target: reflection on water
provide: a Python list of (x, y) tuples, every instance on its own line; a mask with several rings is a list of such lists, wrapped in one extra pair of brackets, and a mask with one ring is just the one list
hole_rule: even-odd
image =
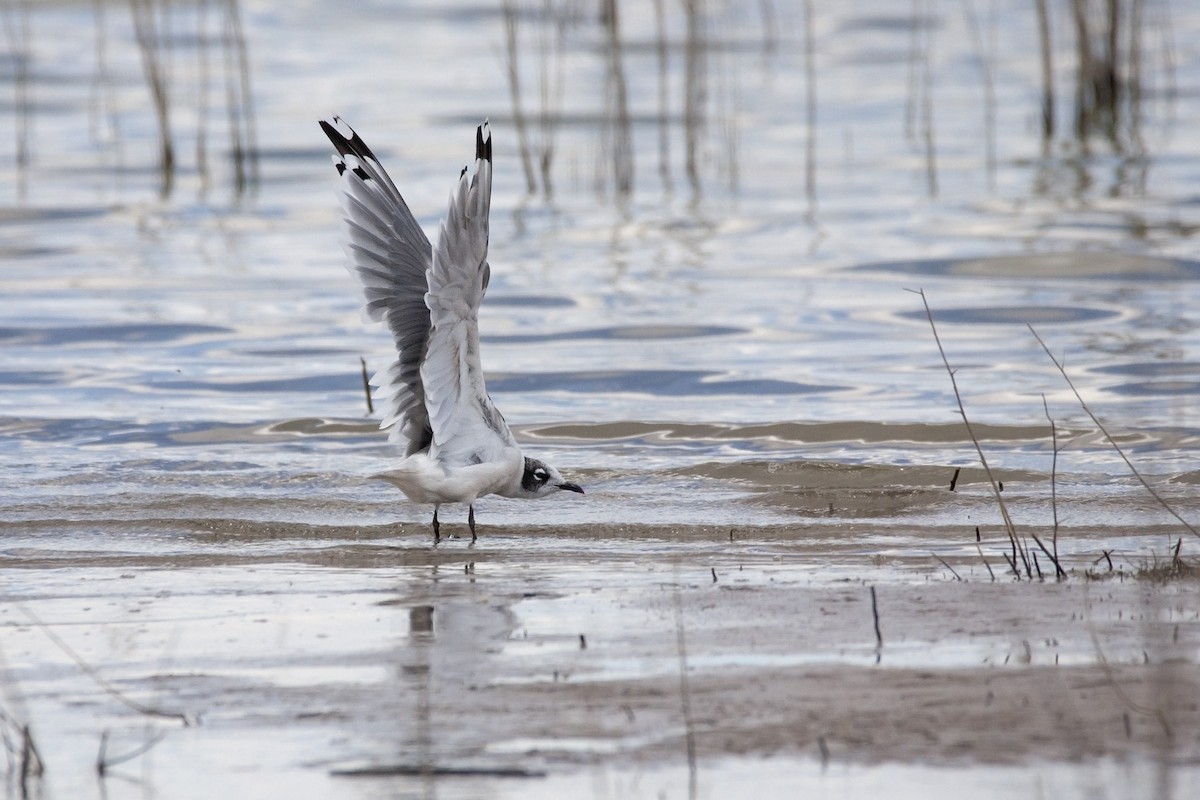
[[(265, 472), (321, 463), (356, 481), (392, 456), (363, 414), (359, 356), (375, 367), (387, 361), (387, 341), (357, 321), (354, 293), (341, 271), (324, 153), (308, 117), (336, 106), (377, 144), (423, 222), (436, 222), (446, 179), (469, 146), (469, 122), (489, 114), (497, 125), (498, 168), (493, 283), (482, 321), (492, 389), (512, 423), (563, 452), (558, 460), (608, 475), (634, 469), (668, 481), (692, 467), (770, 450), (781, 461), (960, 465), (972, 461), (918, 309), (901, 288), (926, 287), (975, 420), (1000, 428), (1041, 430), (1043, 393), (1059, 419), (1089, 436), (1084, 418), (1027, 337), (1026, 322), (1040, 326), (1114, 429), (1148, 437), (1143, 466), (1168, 478), (1186, 471), (1194, 402), (1196, 262), (1191, 254), (1194, 143), (1169, 134), (1194, 120), (1170, 88), (1200, 81), (1200, 66), (1168, 49), (1168, 21), (1159, 12), (1080, 19), (1082, 3), (1040, 15), (1046, 4), (1000, 6), (987, 14), (878, 7), (606, 3), (597, 15), (557, 2), (421, 11), (356, 4), (339, 37), (328, 37), (323, 8), (204, 0), (188, 3), (6, 6), (14, 38), (9, 58), (17, 152), (8, 176), (19, 189), (0, 213), (5, 288), (13, 299), (0, 323), (0, 387), (9, 451), (30, 464), (62, 463), (37, 447), (90, 447), (94, 475), (126, 474), (137, 447), (191, 450), (156, 467), (228, 462), (222, 448), (292, 445), (299, 457), (287, 466), (257, 454)], [(855, 428), (836, 445), (764, 432), (795, 422)], [(1012, 468), (1045, 473), (1046, 441), (1002, 441)], [(1092, 476), (1113, 466), (1103, 447), (1075, 447), (1056, 468)], [(646, 448), (652, 437), (611, 432), (644, 423), (671, 430), (676, 450)], [(892, 436), (904, 426), (940, 430), (955, 430), (936, 444)], [(393, 79), (406, 47), (432, 69)], [(40, 476), (22, 471), (7, 484), (13, 499), (32, 491)], [(621, 505), (592, 501), (581, 517), (622, 518)], [(689, 511), (672, 487), (660, 495), (665, 515)], [(695, 431), (716, 424), (740, 430), (736, 444)], [(1184, 10), (1169, 22), (1180, 32), (1200, 23)], [(544, 436), (575, 422), (583, 438)], [(228, 137), (222, 165), (210, 157), (220, 136)], [(1069, 95), (1079, 124), (1060, 124)], [(1041, 126), (1013, 123), (1043, 110)], [(360, 456), (333, 467), (341, 448)], [(296, 420), (321, 420), (314, 436)]]

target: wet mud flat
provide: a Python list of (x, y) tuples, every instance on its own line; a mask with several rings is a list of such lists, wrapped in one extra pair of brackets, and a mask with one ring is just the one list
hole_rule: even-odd
[[(847, 796), (867, 796), (872, 776), (885, 775), (897, 797), (948, 776), (995, 778), (999, 796), (1028, 796), (1033, 781), (1072, 796), (1119, 796), (1126, 790), (1164, 796), (1196, 777), (1200, 760), (1200, 581), (1186, 575), (1158, 581), (1149, 560), (1118, 556), (1111, 570), (1085, 546), (1064, 559), (1067, 580), (1019, 580), (1003, 571), (999, 540), (982, 542), (991, 572), (973, 549), (929, 557), (940, 531), (860, 523), (751, 527), (604, 525), (536, 528), (483, 525), (477, 546), (453, 538), (432, 549), (423, 525), (349, 527), (182, 519), (177, 530), (137, 531), (131, 523), (92, 523), (106, 547), (86, 550), (16, 524), (0, 562), (7, 588), (1, 610), (5, 712), (29, 725), (47, 770), (39, 785), (50, 797), (95, 795), (97, 756), (114, 761), (102, 783), (108, 796), (261, 796), (283, 790), (296, 797), (488, 796), (714, 796), (751, 780), (772, 797), (806, 786), (840, 786)], [(1075, 545), (1113, 540), (1111, 528), (1069, 530)], [(1143, 554), (1164, 550), (1165, 531), (1146, 530)]]

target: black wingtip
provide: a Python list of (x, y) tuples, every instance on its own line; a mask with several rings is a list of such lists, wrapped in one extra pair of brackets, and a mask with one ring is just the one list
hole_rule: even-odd
[(487, 120), (483, 125), (477, 127), (476, 154), (476, 160), (481, 159), (491, 163), (492, 159), (492, 153), (490, 127), (485, 139), (484, 131), (488, 126)]
[[(320, 127), (330, 141), (334, 146), (340, 155), (344, 156), (353, 153), (349, 140), (344, 137), (329, 121), (323, 119), (319, 121)], [(339, 118), (335, 117), (332, 119), (336, 120)]]
[[(371, 150), (356, 132), (338, 116), (333, 116), (330, 121), (324, 120), (319, 121), (320, 127), (337, 150), (340, 155), (354, 155), (360, 158), (368, 158), (379, 163), (378, 159)], [(351, 136), (344, 135), (333, 123), (337, 123), (349, 130)]]

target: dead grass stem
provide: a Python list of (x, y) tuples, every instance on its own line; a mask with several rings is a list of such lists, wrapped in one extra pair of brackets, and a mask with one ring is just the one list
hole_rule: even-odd
[(1177, 512), (1151, 485), (1136, 467), (1125, 452), (1117, 443), (1105, 426), (1084, 400), (1065, 369), (1063, 362), (1056, 358), (1046, 343), (1031, 324), (1027, 324), (1029, 330), (1058, 370), (1078, 401), (1081, 407), (1100, 431), (1106, 440), (1118, 454), (1132, 473), (1156, 502), (1185, 527), (1191, 534), (1200, 536), (1200, 532)]
[(931, 308), (923, 289), (909, 290), (921, 297), (936, 345), (951, 383), (959, 411), (991, 487), (1014, 553), (1009, 563), (1019, 578), (1021, 573), (1017, 566), (1018, 558), (1024, 567), (1026, 577), (1032, 577), (1033, 569), (1029, 558), (1027, 546), (1021, 541), (1001, 493), (1000, 484), (993, 473), (968, 417), (957, 382), (955, 370), (951, 367), (937, 331)]

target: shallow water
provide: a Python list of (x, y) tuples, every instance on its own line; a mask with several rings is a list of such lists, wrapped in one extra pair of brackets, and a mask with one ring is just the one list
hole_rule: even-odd
[[(618, 40), (594, 10), (561, 5), (476, 5), (261, 2), (240, 5), (176, 4), (159, 20), (157, 56), (169, 105), (175, 168), (168, 174), (130, 10), (121, 4), (38, 3), (7, 7), (0, 113), (13, 157), (0, 160), (0, 517), (5, 598), (93, 641), (87, 660), (164, 659), (217, 682), (189, 697), (218, 697), (231, 685), (389, 685), (374, 653), (381, 635), (360, 617), (373, 601), (353, 598), (330, 624), (341, 637), (306, 637), (298, 660), (285, 640), (252, 667), (232, 657), (251, 633), (179, 645), (208, 621), (260, 617), (276, 632), (328, 583), (364, 593), (422, 576), (430, 558), (461, 570), (490, 553), (502, 565), (549, 558), (560, 570), (527, 580), (605, 616), (570, 576), (679, 559), (704, 575), (732, 564), (727, 541), (742, 541), (779, 570), (752, 573), (757, 590), (787, 580), (818, 589), (852, 577), (905, 584), (952, 578), (929, 553), (983, 581), (982, 555), (1001, 571), (1008, 542), (917, 294), (924, 289), (969, 415), (1017, 524), (1049, 538), (1057, 516), (1060, 550), (1080, 572), (1108, 553), (1126, 573), (1166, 553), (1183, 529), (1137, 482), (1030, 333), (1033, 324), (1123, 450), (1167, 502), (1195, 525), (1200, 371), (1198, 226), (1200, 11), (1150, 4), (1140, 21), (1140, 82), (1121, 105), (1113, 136), (1073, 134), (1071, 24), (1066, 7), (1054, 9), (1058, 132), (1042, 137), (1036, 23), (1025, 2), (914, 10), (887, 3), (779, 5), (702, 9), (694, 22), (671, 4), (620, 5)], [(388, 336), (365, 324), (339, 249), (334, 175), (316, 117), (341, 113), (377, 151), (431, 233), (480, 119), (491, 117), (497, 165), (490, 249), (493, 277), (481, 321), (490, 391), (524, 445), (584, 484), (589, 493), (532, 505), (490, 498), (479, 503), (483, 555), (425, 551), (428, 513), (366, 478), (397, 457), (364, 406), (360, 359), (376, 370), (390, 359)], [(63, 745), (53, 762), (90, 765), (100, 729), (129, 728), (69, 663), (10, 602), (5, 613), (6, 714), (51, 721)], [(279, 697), (215, 737), (173, 731), (160, 747), (164, 778), (141, 778), (161, 794), (199, 753), (219, 765), (295, 709)], [(152, 590), (123, 588), (156, 581), (182, 595), (154, 643), (121, 637)], [(911, 650), (909, 666), (943, 669), (1000, 655), (952, 635)], [(301, 730), (262, 773), (298, 782), (329, 766)], [(339, 764), (365, 749), (332, 700), (316, 737)], [(870, 659), (871, 649), (831, 655), (806, 644), (758, 668)], [(668, 663), (631, 657), (604, 662), (609, 676), (657, 675)], [(638, 796), (618, 765), (592, 779), (596, 796)], [(109, 613), (89, 624), (74, 590), (95, 585)], [(704, 671), (748, 667), (720, 648), (695, 654)], [(506, 21), (512, 22), (521, 102), (511, 103)], [(552, 627), (534, 600), (503, 612)], [(271, 605), (297, 568), (296, 604)], [(175, 667), (135, 669), (132, 686)], [(870, 793), (850, 772), (846, 796)], [(1096, 662), (1085, 643), (1069, 657)]]

